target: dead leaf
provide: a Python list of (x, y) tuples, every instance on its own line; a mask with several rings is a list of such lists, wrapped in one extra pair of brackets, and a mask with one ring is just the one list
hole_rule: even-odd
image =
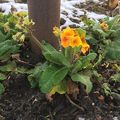
[(50, 102), (54, 101), (53, 100), (52, 95), (48, 93), (47, 95), (46, 93), (46, 99)]
[(13, 59), (20, 60), (20, 54), (12, 54), (11, 57)]
[(68, 82), (68, 86), (67, 93), (72, 95), (74, 95), (72, 96), (76, 98), (79, 93), (79, 90), (78, 85), (70, 80)]
[(97, 98), (102, 102), (103, 102), (105, 98), (103, 97), (105, 96), (101, 95)]
[(17, 10), (12, 4), (11, 6), (11, 13), (13, 13), (17, 12)]
[(119, 0), (108, 0), (108, 6), (110, 10), (111, 10), (115, 9), (118, 5)]

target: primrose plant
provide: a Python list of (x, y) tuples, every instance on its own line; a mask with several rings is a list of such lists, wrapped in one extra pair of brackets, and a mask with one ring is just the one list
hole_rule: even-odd
[[(9, 74), (8, 73), (15, 71), (16, 65), (15, 67), (12, 61), (12, 55), (17, 54), (21, 51), (21, 45), (23, 48), (24, 44), (25, 40), (26, 40), (29, 29), (31, 29), (31, 28), (34, 23), (28, 19), (27, 14), (26, 12), (14, 12), (14, 13), (11, 11), (12, 12), (6, 15), (2, 13), (0, 13), (0, 94), (2, 94), (3, 93), (5, 89), (2, 83), (3, 83), (4, 80), (6, 80)], [(9, 68), (9, 72), (8, 70)], [(11, 68), (13, 69), (10, 69)]]
[[(33, 87), (38, 86), (42, 92), (50, 95), (54, 95), (56, 92), (60, 94), (66, 94), (64, 93), (73, 94), (78, 94), (79, 92), (79, 84), (76, 83), (80, 83), (86, 87), (86, 92), (89, 93), (92, 89), (92, 84), (90, 76), (88, 73), (89, 70), (90, 72), (93, 68), (93, 64), (96, 57), (97, 56), (96, 53), (91, 53), (90, 50), (90, 46), (87, 42), (85, 38), (86, 36), (86, 31), (83, 30), (79, 28), (76, 29), (68, 27), (63, 30), (58, 29), (60, 28), (54, 27), (53, 32), (57, 38), (59, 43), (59, 50), (56, 50), (53, 46), (48, 43), (44, 42), (39, 44), (42, 50), (42, 53), (45, 58), (45, 63), (39, 66), (39, 65), (31, 72), (33, 73), (28, 76), (30, 82)], [(35, 41), (38, 42), (38, 41), (34, 36)]]

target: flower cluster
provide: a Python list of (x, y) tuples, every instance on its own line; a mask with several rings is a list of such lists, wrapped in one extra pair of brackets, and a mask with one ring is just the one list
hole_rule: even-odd
[(101, 23), (100, 26), (104, 31), (108, 31), (109, 26), (108, 25), (105, 21)]
[(68, 27), (62, 31), (59, 32), (59, 31), (56, 27), (52, 30), (55, 30), (53, 32), (57, 37), (59, 33), (60, 39), (60, 43), (63, 48), (65, 48), (69, 47), (69, 46), (73, 48), (76, 47), (80, 47), (81, 45), (81, 52), (84, 54), (88, 51), (90, 47), (87, 43), (85, 39), (85, 33), (83, 33), (80, 35), (76, 29)]
[(60, 35), (60, 31), (61, 32), (59, 28), (58, 27), (54, 27), (53, 30), (53, 34), (57, 37), (61, 36)]

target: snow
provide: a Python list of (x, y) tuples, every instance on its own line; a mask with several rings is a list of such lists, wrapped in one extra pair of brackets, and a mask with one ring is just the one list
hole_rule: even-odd
[[(86, 10), (74, 7), (76, 6), (74, 5), (80, 5), (81, 3), (84, 4), (82, 3), (86, 4), (87, 3), (85, 2), (89, 0), (74, 0), (69, 1), (65, 0), (62, 0), (61, 5), (61, 18), (64, 18), (66, 21), (66, 23), (60, 27), (70, 26), (68, 25), (73, 25), (73, 24), (77, 26), (81, 26), (79, 27), (83, 26), (83, 23), (82, 22), (78, 23), (75, 23), (70, 20), (70, 18), (75, 19), (80, 19), (80, 16), (84, 16), (82, 15), (86, 14), (88, 18), (95, 19), (95, 20), (102, 19), (106, 17), (104, 14), (98, 14), (94, 12), (90, 12)], [(63, 11), (67, 12), (68, 15), (64, 16), (66, 15), (62, 15)], [(92, 1), (97, 3), (100, 1), (98, 0), (91, 0), (92, 3)], [(75, 17), (76, 15), (77, 17), (78, 18)], [(76, 11), (75, 13), (73, 12)]]
[[(98, 14), (94, 12), (92, 12), (82, 9), (75, 7), (75, 5), (86, 4), (86, 1), (100, 2), (98, 1), (100, 0), (68, 0), (70, 1), (66, 0), (61, 0), (61, 18), (62, 18), (66, 21), (64, 25), (60, 26), (62, 27), (71, 26), (69, 25), (83, 26), (83, 23), (81, 22), (80, 21), (80, 16), (83, 16), (85, 13), (88, 17), (89, 18), (94, 19), (96, 20), (101, 19), (107, 16), (103, 15), (105, 14)], [(11, 8), (11, 6), (14, 6), (17, 10), (18, 11), (28, 11), (28, 9), (27, 4), (16, 3), (12, 0), (12, 2), (6, 3), (1, 3), (0, 5), (0, 9), (5, 13), (3, 14), (8, 14), (10, 12)], [(71, 18), (72, 19), (76, 19), (75, 20), (79, 21), (78, 23), (72, 22)], [(68, 14), (64, 14), (65, 11)]]
[(14, 6), (17, 10), (18, 11), (28, 11), (28, 9), (27, 4), (23, 4), (22, 2), (22, 4), (13, 2), (8, 2), (10, 3), (1, 3), (0, 5), (0, 9), (6, 14), (8, 14), (10, 12), (11, 8), (11, 6)]

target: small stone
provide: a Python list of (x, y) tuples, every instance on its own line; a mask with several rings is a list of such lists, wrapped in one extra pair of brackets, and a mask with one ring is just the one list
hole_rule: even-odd
[(78, 120), (85, 120), (85, 118), (79, 117)]
[(104, 101), (104, 96), (101, 95), (97, 98), (102, 102)]
[(95, 103), (92, 103), (92, 106), (95, 106)]
[(61, 18), (60, 21), (60, 25), (64, 25), (66, 22), (67, 21), (63, 18)]
[(62, 14), (67, 16), (69, 14), (65, 11), (62, 11)]
[(118, 120), (118, 117), (114, 117), (113, 120)]
[(71, 21), (75, 23), (79, 23), (78, 24), (80, 23), (80, 19), (78, 19), (70, 18)]
[(0, 120), (5, 120), (5, 117), (4, 117), (0, 115)]
[(71, 24), (73, 25), (69, 25), (69, 27), (74, 28), (78, 28), (80, 27), (75, 24)]

